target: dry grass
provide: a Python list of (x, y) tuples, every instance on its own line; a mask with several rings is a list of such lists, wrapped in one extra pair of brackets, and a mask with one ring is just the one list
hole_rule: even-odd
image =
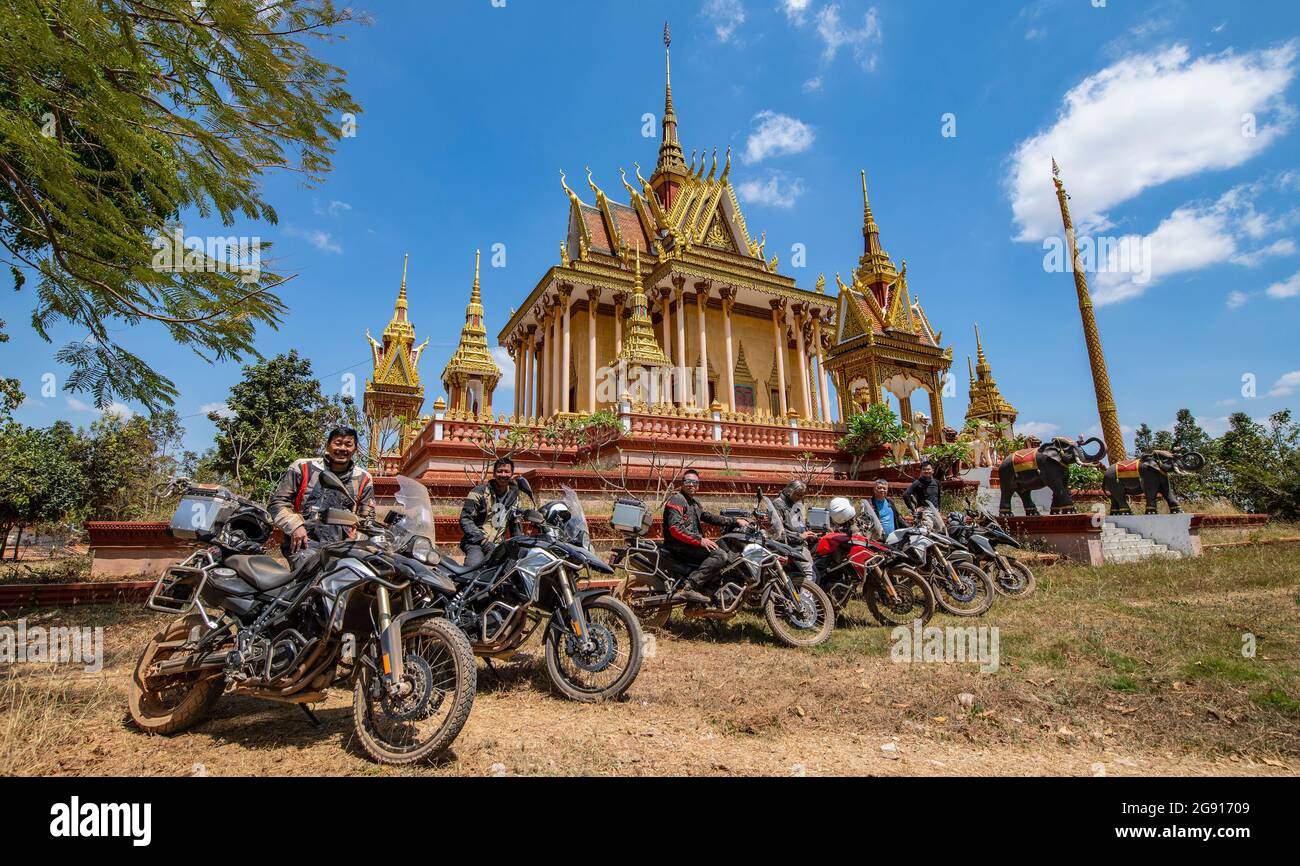
[[(46, 620), (105, 625), (106, 669), (96, 678), (65, 670), (9, 673), (0, 688), (0, 773), (59, 774), (367, 775), (618, 774), (650, 775), (799, 774), (1097, 774), (1300, 774), (1300, 548), (1277, 546), (1217, 552), (1195, 561), (1163, 561), (1093, 569), (1065, 565), (1039, 571), (1039, 594), (1019, 603), (1001, 600), (982, 623), (1001, 630), (1001, 669), (984, 675), (972, 664), (894, 664), (889, 659), (890, 635), (868, 624), (840, 628), (824, 647), (796, 651), (777, 645), (759, 619), (744, 615), (713, 634), (699, 623), (674, 624), (654, 637), (653, 651), (626, 702), (597, 706), (578, 705), (550, 695), (537, 648), (494, 674), (481, 667), (475, 708), (451, 755), (435, 766), (398, 770), (376, 767), (352, 744), (348, 696), (336, 693), (318, 712), (324, 727), (312, 728), (298, 710), (246, 699), (223, 700), (205, 725), (172, 739), (140, 735), (124, 720), (126, 675), (158, 619), (137, 609), (89, 608), (46, 616)], [(1242, 657), (1242, 634), (1255, 635), (1256, 656)], [(969, 708), (958, 704), (962, 692), (975, 696)], [(934, 625), (968, 624), (939, 616)]]

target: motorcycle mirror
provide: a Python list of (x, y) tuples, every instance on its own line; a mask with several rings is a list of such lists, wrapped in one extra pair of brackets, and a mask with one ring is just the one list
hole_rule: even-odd
[(319, 475), (320, 483), (326, 487), (345, 494), (351, 499), (351, 493), (338, 476), (329, 470), (322, 470)]
[(516, 476), (515, 481), (518, 487), (522, 493), (526, 494), (535, 505), (537, 501), (533, 490), (530, 484), (526, 478), (521, 476)]

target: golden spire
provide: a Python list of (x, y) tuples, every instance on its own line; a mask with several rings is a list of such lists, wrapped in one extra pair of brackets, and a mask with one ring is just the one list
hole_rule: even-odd
[(1053, 179), (1056, 189), (1070, 254), (1085, 342), (1088, 352), (1103, 435), (1110, 465), (1128, 458), (1112, 392), (1087, 280), (1079, 255), (1076, 237), (1068, 206), (1068, 195), (1060, 178), (1060, 169), (1053, 157), (1052, 162)]
[(971, 360), (968, 355), (968, 369), (970, 373), (969, 407), (965, 417), (969, 420), (981, 419), (993, 423), (1004, 423), (1013, 424), (1018, 414), (1016, 410), (1000, 393), (983, 348), (978, 325), (974, 324), (977, 344), (977, 365), (971, 369)]
[(470, 301), (466, 309), (466, 319), (458, 345), (442, 374), (442, 381), (450, 392), (470, 377), (484, 378), (488, 392), (492, 390), (502, 374), (488, 348), (480, 285), (480, 273), (481, 251), (476, 249), (475, 272)]
[(403, 272), (397, 304), (398, 309), (407, 309), (407, 294), (406, 290), (407, 284), (407, 270), (409, 259), (409, 252), (404, 257)]
[(640, 247), (636, 249), (632, 307), (618, 360), (625, 363), (630, 367), (670, 367), (671, 363), (660, 348), (654, 333), (648, 309), (649, 304), (642, 282), (640, 266)]
[(881, 245), (879, 227), (874, 218), (869, 201), (865, 172), (862, 169), (863, 223), (864, 253), (860, 260), (855, 281), (861, 287), (873, 287), (880, 291), (889, 284), (894, 282), (897, 276), (897, 271), (894, 264)]
[(671, 58), (670, 54), (671, 38), (669, 26), (665, 21), (664, 36), (666, 72), (665, 108), (662, 123), (662, 140), (655, 174), (665, 173), (680, 175), (685, 174), (685, 162), (677, 134), (678, 123), (673, 104), (671, 85)]

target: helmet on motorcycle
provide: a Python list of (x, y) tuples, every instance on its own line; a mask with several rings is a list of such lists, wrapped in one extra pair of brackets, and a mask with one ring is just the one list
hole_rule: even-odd
[(565, 503), (561, 501), (556, 501), (545, 504), (541, 510), (546, 522), (550, 525), (559, 527), (568, 523), (572, 515), (571, 511)]
[(950, 523), (964, 524), (966, 518), (959, 512), (953, 511), (948, 513), (948, 519)]
[(853, 520), (856, 516), (856, 510), (849, 500), (844, 497), (834, 497), (829, 504), (829, 517), (832, 525), (838, 526), (842, 526)]

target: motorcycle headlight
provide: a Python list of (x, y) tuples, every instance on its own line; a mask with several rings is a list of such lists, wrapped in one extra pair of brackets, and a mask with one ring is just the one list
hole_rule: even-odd
[(412, 540), (411, 547), (411, 557), (427, 565), (436, 563), (436, 552), (433, 543), (427, 538), (421, 536), (417, 536)]

